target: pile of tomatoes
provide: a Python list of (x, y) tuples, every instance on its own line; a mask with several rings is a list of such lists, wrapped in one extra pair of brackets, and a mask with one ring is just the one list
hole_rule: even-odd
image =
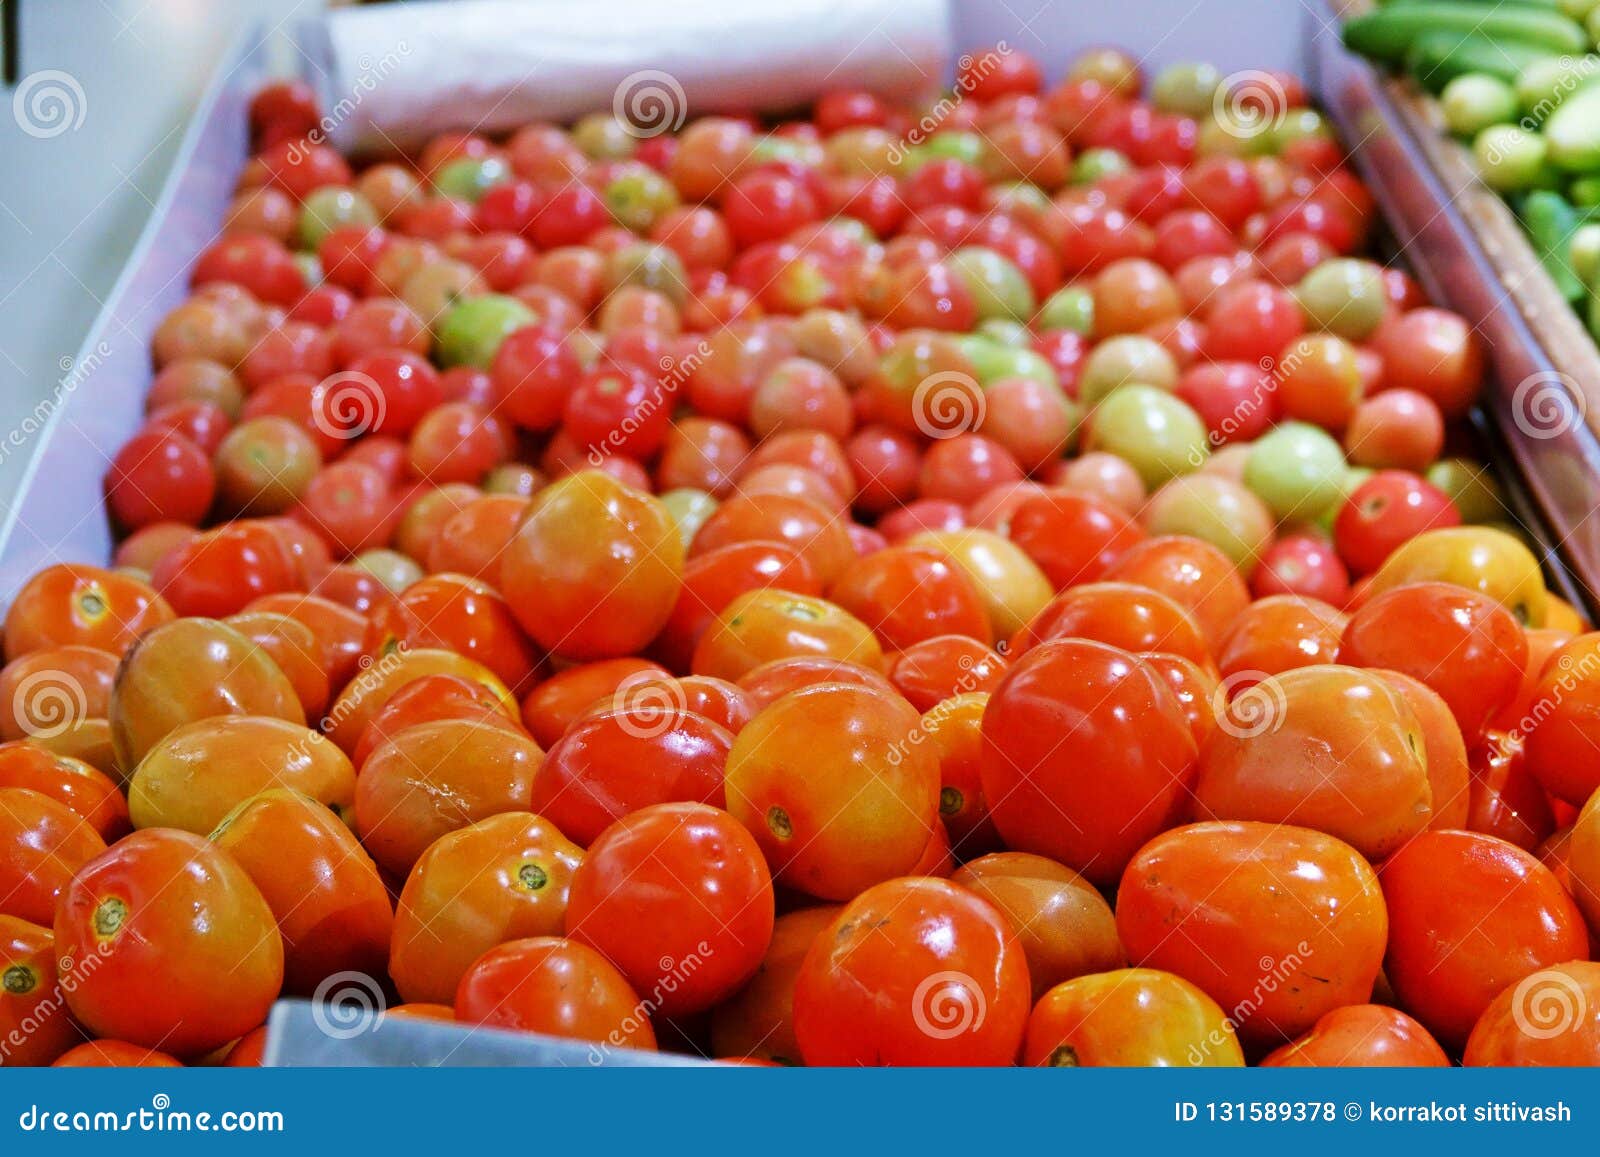
[(259, 1064), (269, 1006), (283, 994), (336, 1006), (353, 985), (405, 1015), (630, 1048), (795, 1064), (1299, 1065), (1600, 1063), (1600, 760), (1600, 637), (1544, 585), (1536, 557), (1500, 516), (1492, 479), (1460, 451), (1484, 358), (1462, 319), (1426, 305), (1407, 274), (1364, 259), (1373, 204), (1294, 78), (1184, 66), (1145, 80), (1124, 54), (1092, 52), (1048, 89), (1034, 60), (1005, 47), (964, 58), (955, 93), (922, 110), (835, 91), (804, 121), (708, 116), (649, 132), (607, 113), (493, 140), (461, 133), (358, 172), (329, 146), (304, 86), (270, 84), (250, 106), (255, 145), (218, 240), (195, 261), (192, 294), (155, 329), (148, 418), (110, 464), (106, 504), (122, 537), (112, 566), (55, 564), (28, 581), (5, 614), (0, 716), (0, 1058), (23, 1064)]

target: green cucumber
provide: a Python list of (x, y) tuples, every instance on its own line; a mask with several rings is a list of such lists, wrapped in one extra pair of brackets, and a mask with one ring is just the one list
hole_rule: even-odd
[(1418, 0), (1382, 8), (1345, 22), (1342, 33), (1344, 44), (1353, 51), (1393, 65), (1401, 64), (1414, 41), (1425, 32), (1454, 32), (1461, 38), (1476, 34), (1495, 40), (1517, 41), (1545, 47), (1551, 54), (1587, 52), (1591, 42), (1583, 27), (1559, 12), (1541, 7), (1502, 5), (1492, 7), (1466, 0)]
[(1586, 287), (1573, 270), (1570, 259), (1572, 238), (1582, 222), (1578, 212), (1560, 193), (1541, 190), (1528, 193), (1522, 201), (1520, 212), (1521, 219), (1540, 261), (1561, 293), (1569, 302), (1576, 303), (1585, 295)]
[[(1464, 5), (1491, 5), (1495, 7), (1510, 10), (1524, 8), (1565, 11), (1563, 7), (1563, 0), (1452, 0), (1453, 3)], [(1428, 0), (1377, 0), (1377, 8), (1402, 7), (1430, 1)], [(1600, 0), (1589, 0), (1591, 6)], [(1572, 12), (1566, 12), (1570, 17)]]
[(1600, 85), (1590, 85), (1568, 96), (1543, 124), (1543, 134), (1547, 142), (1549, 162), (1567, 172), (1590, 174), (1600, 170)]
[(1513, 85), (1528, 67), (1550, 58), (1549, 50), (1541, 45), (1509, 39), (1495, 39), (1476, 33), (1464, 35), (1452, 30), (1429, 30), (1417, 36), (1406, 52), (1403, 64), (1405, 71), (1431, 92), (1438, 94), (1454, 78), (1470, 74), (1484, 74)]
[(1571, 181), (1567, 188), (1568, 199), (1581, 210), (1588, 210), (1600, 207), (1600, 176), (1582, 176)]

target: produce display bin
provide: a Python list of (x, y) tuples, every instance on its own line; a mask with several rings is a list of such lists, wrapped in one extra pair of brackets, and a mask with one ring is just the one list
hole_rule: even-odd
[[(1500, 281), (1469, 221), (1455, 207), (1384, 77), (1340, 46), (1334, 10), (1326, 5), (1240, 0), (1221, 21), (1213, 4), (1151, 3), (1112, 9), (1046, 4), (1025, 18), (1004, 4), (965, 0), (952, 8), (956, 50), (1007, 41), (1037, 56), (1052, 77), (1077, 50), (1096, 44), (1117, 44), (1144, 56), (1150, 68), (1185, 59), (1214, 60), (1221, 68), (1281, 68), (1305, 74), (1380, 203), (1405, 261), (1436, 300), (1461, 312), (1484, 334), (1495, 372), (1481, 429), (1506, 486), (1511, 513), (1543, 548), (1554, 590), (1600, 611), (1600, 527), (1589, 520), (1600, 486), (1600, 443), (1569, 394), (1559, 390), (1542, 403), (1558, 407), (1547, 428), (1526, 423), (1527, 382), (1553, 381), (1562, 372)], [(150, 378), (149, 339), (162, 316), (185, 297), (190, 264), (214, 237), (249, 147), (245, 113), (250, 93), (268, 76), (269, 46), (261, 32), (251, 32), (218, 62), (216, 79), (196, 110), (173, 168), (142, 237), (52, 402), (14, 504), (0, 527), (0, 606), (7, 603), (31, 573), (58, 561), (105, 561), (114, 544), (102, 501), (101, 479), (115, 449), (138, 427)], [(686, 1058), (610, 1050), (502, 1032), (383, 1016), (359, 999), (330, 1012), (302, 1001), (282, 1001), (272, 1014), (266, 1063), (282, 1065), (695, 1064)], [(326, 43), (326, 29), (314, 25), (291, 32), (302, 63)]]

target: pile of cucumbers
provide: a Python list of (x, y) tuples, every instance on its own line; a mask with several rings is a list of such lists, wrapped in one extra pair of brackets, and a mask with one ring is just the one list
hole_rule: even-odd
[(1482, 180), (1511, 201), (1542, 260), (1561, 292), (1584, 314), (1591, 331), (1600, 341), (1600, 56), (1593, 50), (1600, 41), (1600, 0), (1383, 0), (1375, 10), (1345, 22), (1342, 38), (1352, 50), (1401, 71), (1438, 96), (1446, 123), (1453, 134), (1470, 142)]

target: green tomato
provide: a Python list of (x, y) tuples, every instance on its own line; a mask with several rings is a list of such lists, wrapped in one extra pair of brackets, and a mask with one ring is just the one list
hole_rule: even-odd
[(1302, 140), (1326, 138), (1331, 134), (1326, 120), (1318, 110), (1307, 108), (1296, 108), (1288, 111), (1281, 121), (1273, 127), (1271, 132), (1262, 135), (1270, 139), (1269, 152), (1280, 152), (1291, 143)]
[(378, 214), (370, 202), (359, 193), (349, 188), (325, 186), (309, 193), (302, 204), (296, 227), (296, 241), (300, 249), (315, 252), (329, 233), (338, 228), (348, 226), (370, 226), (378, 224)]
[(605, 282), (608, 294), (625, 285), (636, 285), (661, 292), (680, 307), (688, 298), (688, 275), (677, 253), (661, 245), (642, 241), (626, 245), (614, 252), (607, 260)]
[(908, 175), (913, 173), (923, 165), (934, 159), (954, 159), (976, 167), (980, 166), (986, 149), (983, 138), (977, 133), (951, 130), (938, 133), (906, 150), (903, 172)]
[(1026, 326), (1008, 318), (993, 318), (984, 321), (979, 325), (976, 332), (986, 338), (1005, 346), (1016, 348), (1026, 348), (1030, 346), (1032, 337)]
[(573, 127), (570, 135), (574, 144), (590, 159), (604, 161), (625, 159), (632, 156), (638, 145), (638, 138), (610, 112), (597, 112), (583, 117)]
[(1116, 389), (1129, 384), (1139, 384), (1170, 392), (1176, 385), (1180, 372), (1173, 357), (1159, 342), (1139, 334), (1122, 334), (1105, 339), (1095, 346), (1083, 364), (1079, 379), (1079, 401), (1091, 408)]
[(1295, 289), (1295, 295), (1313, 328), (1324, 330), (1353, 341), (1364, 340), (1380, 325), (1388, 309), (1388, 301), (1381, 269), (1372, 262), (1350, 258), (1335, 258), (1323, 262), (1308, 272)]
[(1031, 285), (1014, 263), (992, 250), (981, 246), (968, 246), (957, 250), (949, 259), (949, 263), (971, 292), (980, 320), (999, 318), (1017, 319), (1031, 316), (1035, 306)]
[(1217, 546), (1247, 578), (1273, 538), (1276, 524), (1273, 514), (1260, 498), (1240, 482), (1226, 476), (1201, 470), (1168, 481), (1151, 497), (1139, 520), (1149, 535), (1189, 535)]
[(689, 548), (699, 530), (719, 506), (717, 499), (707, 492), (694, 488), (678, 488), (661, 493), (660, 500), (675, 524), (685, 549)]
[(352, 559), (353, 564), (373, 576), (388, 590), (398, 594), (425, 576), (421, 566), (408, 556), (394, 550), (383, 548), (374, 548), (360, 553)]
[(1340, 444), (1322, 429), (1303, 422), (1289, 421), (1264, 434), (1255, 443), (1245, 467), (1244, 482), (1281, 519), (1313, 520), (1342, 495), (1347, 464)]
[(489, 189), (510, 180), (512, 175), (505, 161), (497, 157), (464, 157), (451, 162), (439, 171), (433, 183), (440, 194), (474, 203)]
[(638, 233), (645, 233), (663, 214), (679, 205), (679, 198), (675, 187), (667, 179), (648, 167), (641, 166), (618, 176), (606, 186), (603, 197), (605, 204), (619, 224)]
[(1442, 112), (1449, 131), (1458, 136), (1471, 139), (1488, 126), (1514, 121), (1518, 110), (1517, 96), (1513, 89), (1500, 78), (1488, 74), (1470, 73), (1453, 78), (1444, 88), (1439, 98)]
[(1210, 451), (1205, 425), (1193, 409), (1177, 397), (1153, 386), (1133, 384), (1117, 387), (1103, 399), (1093, 413), (1085, 443), (1085, 449), (1109, 452), (1127, 461), (1140, 476), (1146, 487), (1153, 490), (1172, 478), (1188, 473), (1203, 465)]
[(1455, 505), (1465, 523), (1478, 524), (1487, 523), (1504, 518), (1506, 511), (1499, 485), (1489, 468), (1463, 458), (1443, 458), (1431, 465), (1425, 473), (1425, 479), (1447, 495)]
[(1474, 139), (1472, 147), (1481, 177), (1487, 185), (1500, 192), (1517, 192), (1537, 186), (1548, 174), (1546, 142), (1536, 133), (1528, 132), (1516, 125), (1500, 124), (1483, 129)]
[(1220, 70), (1210, 63), (1179, 63), (1167, 67), (1157, 74), (1151, 87), (1151, 98), (1155, 106), (1163, 111), (1198, 118), (1212, 111), (1217, 91), (1223, 80)]
[(985, 386), (1002, 377), (1028, 377), (1052, 386), (1060, 386), (1052, 363), (1031, 348), (1009, 346), (980, 334), (968, 334), (955, 337), (958, 347), (971, 363), (980, 385)]
[(1071, 172), (1071, 179), (1074, 184), (1091, 184), (1103, 177), (1130, 171), (1133, 167), (1131, 161), (1122, 153), (1114, 149), (1097, 147), (1086, 150), (1075, 159)]
[(1043, 213), (1050, 209), (1051, 203), (1049, 196), (1038, 186), (1028, 182), (1020, 181), (993, 185), (990, 190), (995, 211), (1011, 213), (1020, 208), (1026, 212)]
[(488, 368), (505, 337), (515, 330), (536, 321), (535, 315), (523, 302), (511, 296), (488, 294), (459, 301), (445, 314), (436, 331), (436, 352), (440, 364), (447, 368), (458, 365), (468, 365), (483, 369)]
[(1045, 301), (1036, 320), (1037, 327), (1042, 330), (1069, 330), (1087, 336), (1092, 333), (1094, 321), (1094, 304), (1092, 292), (1088, 288), (1068, 285), (1058, 290)]

